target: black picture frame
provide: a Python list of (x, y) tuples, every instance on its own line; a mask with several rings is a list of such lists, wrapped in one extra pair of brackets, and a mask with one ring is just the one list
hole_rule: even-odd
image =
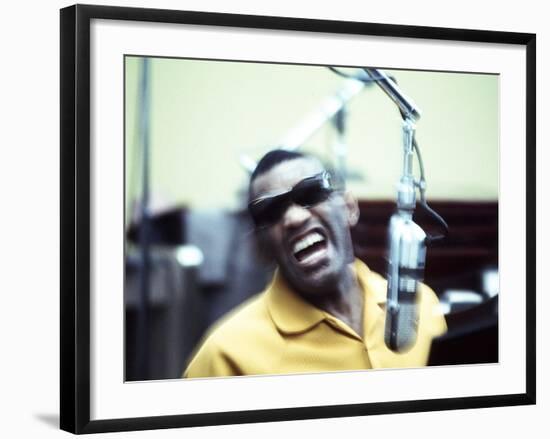
[[(535, 184), (536, 38), (535, 34), (322, 20), (152, 9), (75, 5), (61, 10), (60, 31), (61, 137), (60, 154), (61, 176), (61, 215), (60, 228), (61, 236), (60, 343), (60, 424), (62, 429), (74, 433), (89, 433), (291, 420), (474, 408), (536, 404), (535, 264), (536, 250), (535, 244), (536, 190)], [(526, 358), (525, 393), (454, 398), (260, 410), (234, 412), (189, 414), (121, 419), (90, 420), (90, 240), (91, 190), (90, 133), (90, 22), (95, 19), (171, 23), (278, 30), (287, 30), (315, 33), (349, 34), (521, 45), (526, 47), (526, 175), (526, 302)]]

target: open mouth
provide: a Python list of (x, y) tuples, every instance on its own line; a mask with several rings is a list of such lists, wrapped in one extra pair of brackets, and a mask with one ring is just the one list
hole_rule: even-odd
[(323, 258), (324, 258), (327, 252), (327, 242), (324, 236), (318, 232), (315, 231), (308, 233), (296, 241), (292, 246), (293, 257), (302, 265), (311, 265), (317, 263)]

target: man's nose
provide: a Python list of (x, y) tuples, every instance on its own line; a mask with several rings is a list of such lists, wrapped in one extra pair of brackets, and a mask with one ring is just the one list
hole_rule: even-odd
[(305, 223), (311, 216), (310, 210), (306, 208), (296, 204), (291, 204), (286, 211), (283, 217), (283, 226), (293, 228), (298, 227)]

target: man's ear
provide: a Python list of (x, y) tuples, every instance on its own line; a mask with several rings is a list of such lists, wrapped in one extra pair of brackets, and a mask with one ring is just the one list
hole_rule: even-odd
[(344, 198), (348, 217), (348, 223), (349, 227), (354, 227), (358, 223), (359, 217), (359, 210), (358, 203), (354, 196), (350, 192), (346, 191), (344, 194)]

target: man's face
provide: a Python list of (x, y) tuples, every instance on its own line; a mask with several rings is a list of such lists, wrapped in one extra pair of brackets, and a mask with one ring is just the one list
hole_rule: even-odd
[[(349, 226), (355, 224), (357, 213), (357, 205), (351, 196), (338, 192), (333, 192), (325, 201), (307, 208), (292, 202), (276, 222), (259, 230), (261, 242), (275, 258), (283, 275), (289, 284), (305, 296), (314, 297), (333, 292), (347, 265), (353, 261), (353, 252)], [(289, 190), (305, 178), (318, 174), (324, 170), (319, 162), (311, 158), (297, 158), (280, 163), (254, 180), (251, 190), (251, 199), (284, 192)]]

